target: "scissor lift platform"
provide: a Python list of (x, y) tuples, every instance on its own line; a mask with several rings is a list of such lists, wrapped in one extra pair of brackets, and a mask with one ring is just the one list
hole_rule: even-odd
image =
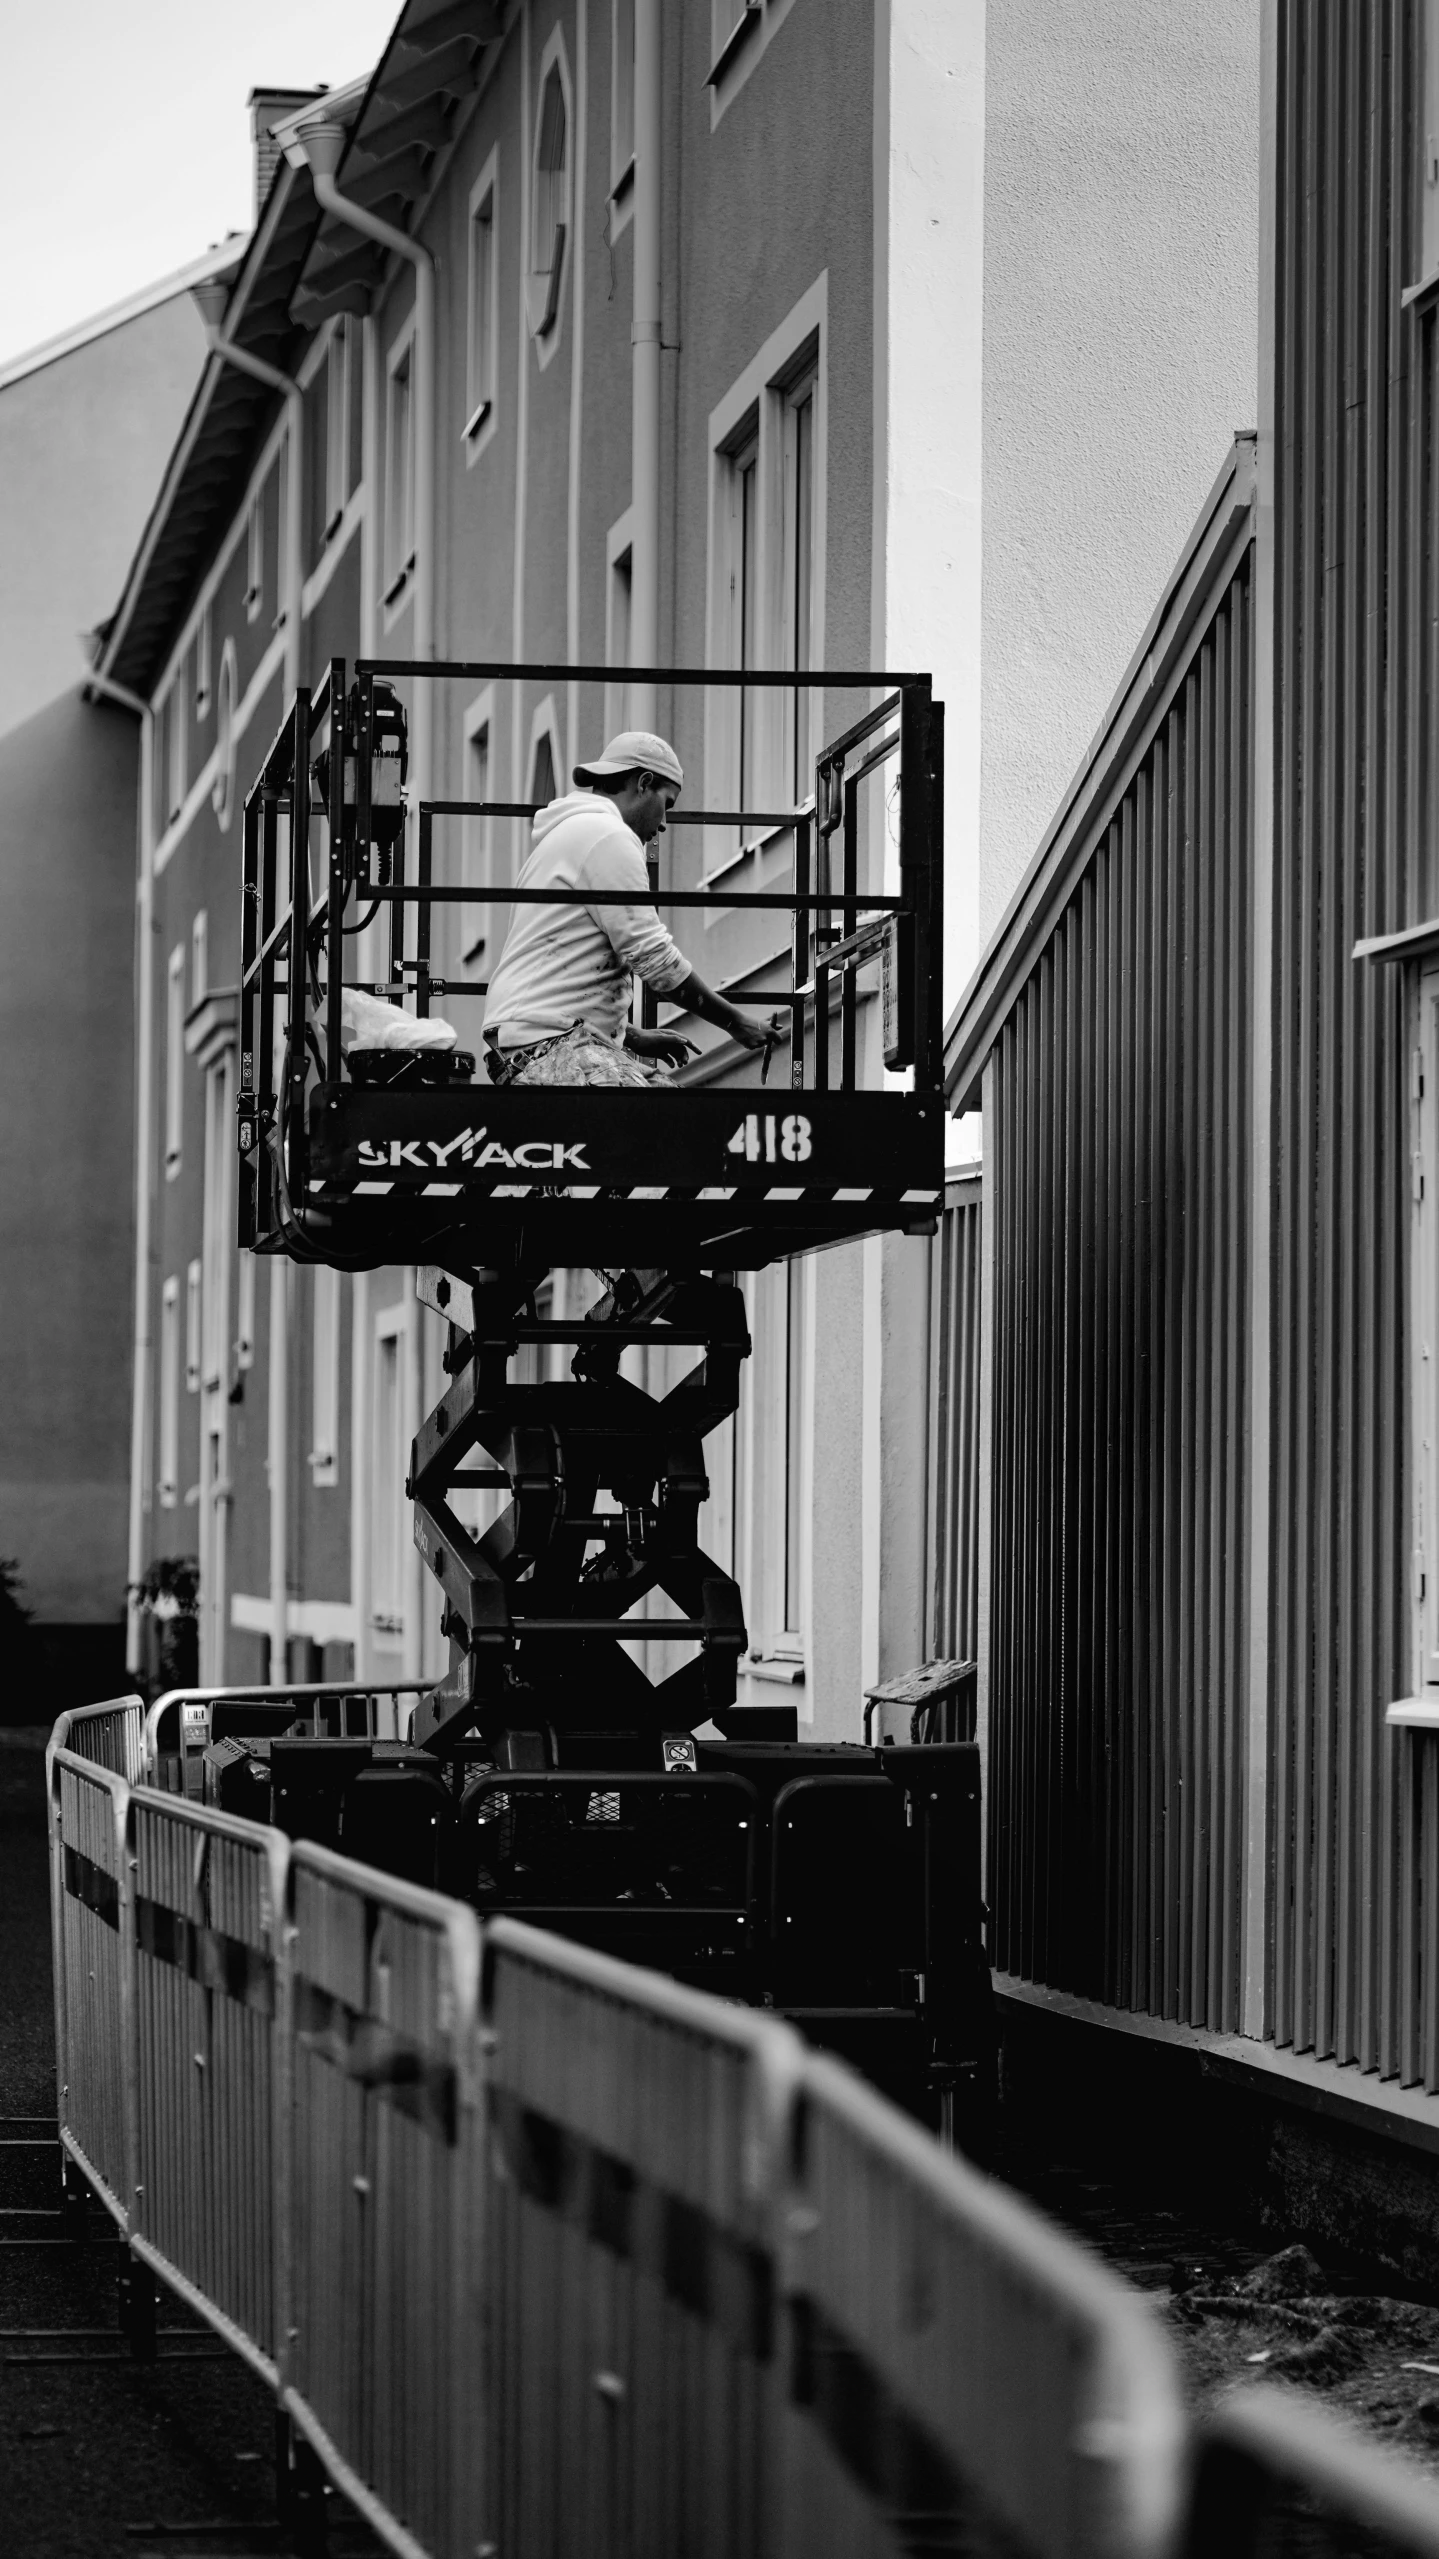
[(944, 1109), (938, 1097), (783, 1089), (655, 1090), (493, 1086), (476, 1084), (381, 1093), (348, 1084), (319, 1086), (311, 1096), (304, 1232), (322, 1256), (329, 1233), (351, 1254), (379, 1261), (442, 1261), (457, 1268), (517, 1259), (557, 1266), (630, 1266), (753, 1269), (820, 1244), (879, 1230), (912, 1229), (933, 1222), (943, 1193)]
[[(737, 1583), (699, 1544), (708, 1496), (703, 1440), (737, 1412), (750, 1333), (738, 1274), (850, 1237), (934, 1227), (945, 1177), (941, 1052), (942, 716), (926, 678), (361, 662), (351, 687), (338, 660), (315, 695), (299, 694), (246, 802), (241, 993), (240, 1243), (339, 1268), (416, 1265), (419, 1297), (447, 1320), (446, 1389), (415, 1435), (409, 1470), (416, 1544), (440, 1588), (449, 1667), (416, 1706), (411, 1749), (355, 1774), (337, 1743), (278, 1744), (277, 1804), (300, 1794), (353, 1853), (670, 1966), (746, 1998), (777, 2000), (934, 2095), (982, 2078), (990, 2033), (980, 1923), (976, 1754), (799, 1748), (793, 1696), (757, 1703), (739, 1689), (749, 1638)], [(724, 830), (720, 858), (663, 880), (652, 859), (647, 903), (667, 911), (768, 909), (782, 917), (788, 955), (751, 929), (726, 995), (788, 1019), (761, 1061), (737, 1042), (652, 1085), (595, 1088), (489, 1079), (464, 1011), (484, 985), (439, 973), (432, 918), (445, 908), (595, 901), (577, 891), (458, 879), (435, 829), (533, 816), (528, 804), (403, 796), (406, 725), (392, 682), (627, 682), (763, 694), (771, 742), (803, 691), (843, 686), (880, 697), (817, 755), (813, 793), (791, 808), (672, 810), (668, 824)], [(345, 989), (459, 1015), (457, 1052), (346, 1051)], [(555, 1268), (601, 1272), (609, 1284), (584, 1311), (541, 1315), (537, 1293)], [(622, 1372), (633, 1347), (698, 1355), (657, 1395)], [(487, 1526), (460, 1517), (459, 1493), (486, 1495)], [(517, 1354), (539, 1350), (545, 1374), (516, 1371)]]

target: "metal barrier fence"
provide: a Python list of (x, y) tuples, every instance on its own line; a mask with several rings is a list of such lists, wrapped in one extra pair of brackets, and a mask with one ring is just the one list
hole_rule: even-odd
[(85, 1761), (112, 1771), (132, 1784), (140, 1779), (146, 1770), (144, 1734), (146, 1711), (142, 1698), (134, 1694), (67, 1712), (60, 1717), (53, 1729), (49, 1749), (67, 1747)]
[[(399, 1699), (425, 1692), (434, 1682), (411, 1680), (394, 1682), (331, 1682), (177, 1688), (164, 1692), (147, 1710), (141, 1707), (141, 1738), (135, 1763), (121, 1771), (130, 1778), (198, 1799), (203, 1795), (202, 1754), (221, 1729), (280, 1729), (287, 1709), (299, 1730), (317, 1736), (405, 1739), (409, 1722)], [(89, 1709), (86, 1716), (113, 1712), (109, 1709)], [(263, 1710), (258, 1726), (251, 1710)]]
[(1386, 2455), (1326, 2406), (1299, 2393), (1261, 2384), (1229, 2397), (1200, 2432), (1180, 2559), (1302, 2559), (1439, 2559), (1439, 2498), (1430, 2477)]
[(134, 2189), (133, 1913), (126, 1829), (130, 1793), (123, 1779), (102, 1767), (88, 1765), (52, 1742), (46, 1758), (50, 1790), (52, 1937), (55, 1961), (56, 2052), (61, 2142), (90, 2179), (106, 2208), (128, 2230)]
[(489, 2030), (492, 2532), (501, 2552), (565, 2551), (568, 2559), (625, 2559), (639, 2553), (742, 2559), (773, 2549), (778, 2447), (779, 2299), (784, 2230), (787, 2135), (804, 2049), (778, 2022), (502, 1919), (486, 1930), (486, 2016)]
[(85, 1728), (65, 1718), (49, 1750), (61, 2136), (144, 2264), (173, 2286), (258, 2369), (337, 2483), (404, 2559), (779, 2559), (962, 2550), (975, 2559), (1170, 2559), (1209, 2551), (1439, 2553), (1439, 2497), (1425, 2481), (1269, 2393), (1250, 2395), (1202, 2432), (1193, 2495), (1173, 2355), (1144, 2299), (779, 2023), (503, 1919), (481, 1926), (460, 1904), (124, 1778), (65, 1745)]
[(301, 1842), (291, 1852), (289, 1886), (290, 2033), (284, 2403), (334, 2476), (398, 2549), (472, 2559), (482, 2531), (483, 2124), (480, 2111), (479, 1924), (465, 1907)]
[(814, 2053), (806, 2057), (796, 2143), (790, 2297), (793, 2366), (784, 2468), (786, 2501), (781, 2547), (797, 2559), (829, 2553), (932, 2549), (1069, 2559), (1073, 2553), (1153, 2554), (1170, 2548), (1180, 2501), (1183, 2419), (1168, 2344), (1141, 2295), (1001, 2188), (946, 2152), (847, 2070)]
[(124, 1840), (133, 1876), (132, 1998), (135, 2060), (135, 2171), (131, 2237), (137, 2254), (214, 2323), (267, 2379), (275, 2382), (281, 2357), (275, 2295), (279, 1999), (286, 1844), (276, 1833), (139, 1788), (129, 1798)]

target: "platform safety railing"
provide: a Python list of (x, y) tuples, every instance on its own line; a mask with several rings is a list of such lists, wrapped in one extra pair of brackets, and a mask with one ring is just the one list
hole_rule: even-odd
[(1210, 2551), (1439, 2553), (1439, 2497), (1426, 2481), (1271, 2392), (1244, 2398), (1189, 2439), (1169, 2340), (1142, 2297), (774, 2019), (429, 1893), (272, 1831), (127, 1781), (72, 1745), (110, 1748), (128, 1725), (63, 1718), (48, 1751), (61, 2139), (146, 2267), (245, 2355), (335, 2481), (404, 2559), (672, 2559), (778, 2559), (944, 2549), (1021, 2559), (1192, 2559)]

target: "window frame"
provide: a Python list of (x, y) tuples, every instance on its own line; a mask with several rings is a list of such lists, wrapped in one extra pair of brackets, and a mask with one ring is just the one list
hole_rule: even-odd
[[(462, 431), (468, 465), (478, 459), (496, 429), (499, 370), (498, 324), (499, 302), (499, 144), (494, 145), (469, 193), (467, 216), (466, 418)], [(482, 267), (485, 275), (485, 308), (481, 319), (477, 289)]]
[(167, 1182), (178, 1179), (183, 1162), (184, 1112), (184, 1039), (186, 952), (183, 941), (172, 948), (167, 965), (164, 1166)]
[[(629, 506), (610, 528), (606, 538), (606, 580), (605, 665), (624, 667), (629, 661), (632, 596), (633, 508)], [(604, 701), (604, 726), (606, 739), (630, 726), (628, 686), (606, 683)]]
[(243, 1251), (239, 1253), (233, 1357), (237, 1380), (254, 1365), (257, 1316), (256, 1274), (259, 1262), (253, 1252)]
[(204, 1336), (204, 1269), (201, 1257), (193, 1257), (187, 1262), (185, 1280), (185, 1389), (187, 1394), (198, 1395), (203, 1381)]
[[(627, 225), (633, 214), (635, 157), (634, 0), (611, 0), (611, 50), (609, 235), (611, 243)], [(625, 20), (628, 24), (628, 69), (623, 73)]]
[(227, 637), (223, 645), (216, 689), (216, 730), (214, 754), (214, 778), (211, 795), (212, 806), (221, 832), (228, 831), (233, 815), (235, 796), (234, 788), (237, 744), (235, 726), (238, 703), (238, 664), (234, 638)]
[(525, 769), (527, 798), (535, 798), (535, 767), (541, 741), (548, 739), (557, 795), (563, 795), (565, 767), (559, 718), (553, 694), (547, 694), (536, 707), (532, 715)]
[(704, 82), (710, 100), (710, 124), (712, 132), (756, 70), (787, 17), (795, 0), (711, 0), (710, 36), (712, 60)]
[[(493, 797), (494, 763), (497, 729), (495, 688), (488, 685), (466, 708), (463, 717), (464, 785), (463, 798)], [(487, 887), (494, 884), (494, 818), (466, 818), (462, 825), (460, 863), (462, 887)], [(459, 909), (458, 965), (469, 974), (479, 975), (485, 951), (497, 937), (496, 921), (501, 910), (492, 906)], [(480, 739), (484, 741), (485, 771), (483, 790), (473, 789), (472, 759)]]
[[(575, 125), (573, 90), (561, 28), (556, 26), (545, 46), (537, 72), (528, 172), (529, 205), (526, 229), (526, 319), (541, 368), (551, 361), (559, 342), (568, 246), (573, 220), (573, 176)], [(557, 85), (564, 116), (564, 155), (558, 172), (541, 171), (540, 150), (544, 135), (546, 106), (552, 81)], [(542, 175), (557, 176), (549, 261), (543, 268), (537, 262), (537, 225)]]
[(253, 623), (259, 616), (263, 606), (264, 584), (264, 484), (263, 480), (252, 496), (247, 513), (246, 535), (247, 553), (247, 573), (243, 601), (248, 620)]
[(1415, 66), (1415, 240), (1417, 251), (1415, 289), (1439, 277), (1439, 0), (1424, 0), (1414, 13), (1417, 60)]
[(341, 314), (333, 321), (325, 352), (325, 518), (322, 531), (322, 548), (329, 545), (340, 531), (350, 496), (351, 414), (354, 366), (353, 336), (348, 314)]
[(343, 1328), (342, 1274), (334, 1265), (316, 1264), (312, 1276), (311, 1333), (311, 1443), (308, 1459), (312, 1483), (318, 1488), (334, 1488), (339, 1484), (340, 1390), (341, 1340)]
[[(416, 563), (415, 534), (414, 344), (416, 324), (412, 312), (390, 347), (386, 359), (384, 482), (381, 524), (382, 602), (391, 620), (406, 603)], [(397, 473), (396, 457), (399, 386), (404, 385), (403, 475)], [(402, 495), (402, 522), (397, 530), (395, 518), (397, 487)], [(396, 565), (396, 552), (404, 553)]]
[(179, 1366), (180, 1350), (179, 1275), (170, 1273), (162, 1283), (159, 1337), (159, 1378), (156, 1495), (160, 1508), (171, 1509), (179, 1505)]
[(173, 825), (183, 813), (188, 785), (186, 697), (182, 665), (174, 677), (167, 696), (165, 733), (166, 755), (165, 826)]
[[(406, 1441), (406, 1374), (411, 1314), (410, 1304), (403, 1300), (375, 1310), (371, 1335), (369, 1572), (367, 1577), (369, 1627), (372, 1633), (402, 1647), (407, 1636), (405, 1506), (402, 1490)], [(393, 1449), (382, 1448), (382, 1352), (392, 1348), (394, 1367)], [(389, 1527), (388, 1555), (381, 1557), (381, 1534)], [(394, 1606), (381, 1606), (382, 1600), (393, 1598)], [(390, 1591), (390, 1566), (393, 1570), (394, 1590)]]
[(197, 722), (207, 720), (212, 704), (213, 613), (211, 604), (207, 603), (200, 614), (195, 633), (195, 660), (194, 711)]
[[(707, 579), (706, 665), (729, 668), (749, 662), (770, 667), (794, 663), (795, 613), (786, 609), (786, 513), (787, 441), (796, 409), (811, 404), (810, 442), (808, 662), (823, 664), (826, 604), (827, 496), (827, 269), (767, 339), (712, 412), (709, 419), (710, 491)], [(705, 707), (705, 788), (710, 804), (805, 808), (813, 790), (793, 791), (795, 751), (794, 698), (770, 689), (749, 697), (741, 687), (709, 690)], [(735, 475), (747, 452), (752, 428), (757, 456), (752, 656), (738, 657), (734, 589), (736, 546)], [(790, 830), (782, 825), (718, 837), (707, 848), (706, 886)], [(823, 702), (811, 696), (804, 758), (809, 769), (823, 713)], [(740, 799), (742, 758), (755, 767)], [(753, 744), (752, 759), (743, 757), (747, 722)]]

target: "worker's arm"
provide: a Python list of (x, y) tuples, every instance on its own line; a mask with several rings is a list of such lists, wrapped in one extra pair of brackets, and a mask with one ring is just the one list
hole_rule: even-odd
[[(717, 1025), (746, 1050), (759, 1050), (780, 1034), (784, 1024), (781, 1016), (758, 1017), (739, 1008), (707, 984), (693, 969), (677, 984), (665, 990), (670, 1002)], [(692, 1051), (692, 1045), (675, 1029), (640, 1030), (631, 1025), (626, 1032), (626, 1045), (640, 1055), (662, 1056), (679, 1066)]]

